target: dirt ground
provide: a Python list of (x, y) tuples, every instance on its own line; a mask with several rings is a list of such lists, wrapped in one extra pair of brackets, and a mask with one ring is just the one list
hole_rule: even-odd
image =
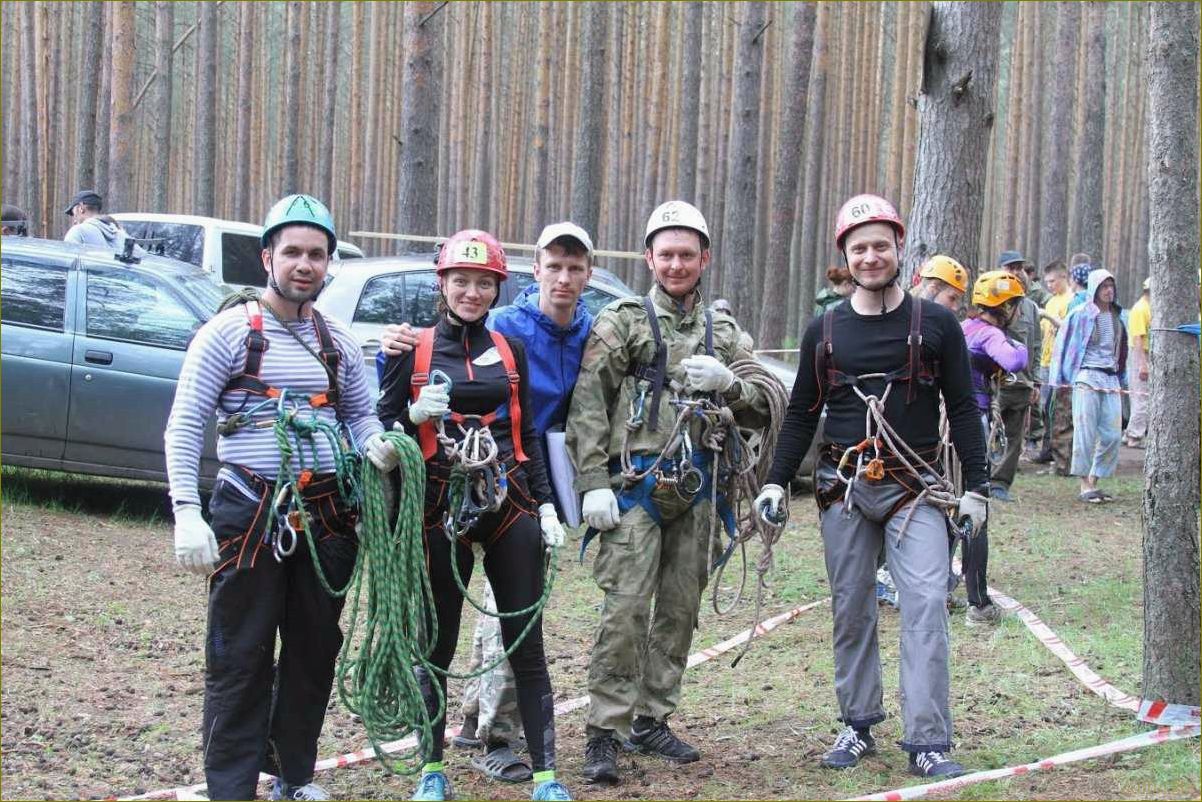
[[(2, 797), (6, 799), (86, 799), (135, 794), (202, 781), (200, 749), (205, 583), (175, 568), (163, 488), (151, 485), (104, 485), (65, 478), (14, 478), (9, 472), (4, 487), (2, 575)], [(622, 756), (624, 783), (612, 788), (585, 787), (579, 776), (584, 740), (584, 712), (573, 712), (557, 721), (561, 776), (582, 799), (838, 798), (883, 790), (912, 782), (894, 742), (900, 738), (896, 692), (896, 616), (881, 615), (881, 645), (886, 652), (886, 696), (890, 719), (878, 729), (880, 752), (852, 773), (821, 772), (814, 766), (835, 732), (828, 607), (821, 606), (761, 640), (739, 669), (729, 669), (729, 656), (690, 671), (675, 728), (704, 752), (701, 763), (672, 768), (647, 757)], [(990, 639), (965, 637), (955, 618), (953, 702), (958, 734), (973, 744), (972, 769), (1014, 764), (1014, 753), (1041, 757), (1140, 731), (1127, 715), (1101, 704), (1011, 619)], [(1199, 798), (1197, 740), (985, 786), (987, 797), (968, 789), (959, 798)], [(565, 558), (546, 640), (557, 701), (583, 694), (598, 593), (572, 553)], [(1093, 560), (1138, 549), (1138, 495), (1134, 491), (1102, 511), (1073, 504), (1070, 485), (1046, 489), (1026, 466), (1018, 504), (1005, 514), (1034, 520), (1056, 504), (1072, 515), (1061, 522), (1068, 529), (1093, 520), (1099, 530), (1128, 532), (1122, 542), (1100, 540), (1062, 564), (1064, 585), (1095, 570)], [(768, 615), (826, 594), (819, 549), (808, 532), (780, 555)], [(340, 798), (409, 798), (413, 780), (391, 776), (373, 762), (321, 774), (319, 781)], [(1016, 535), (1009, 552), (1016, 563), (1002, 588), (1041, 613), (1062, 603), (1020, 559), (1026, 546)], [(449, 767), (459, 798), (527, 798), (530, 788), (486, 782), (468, 767), (469, 754), (448, 749)], [(362, 729), (333, 701), (318, 754), (324, 758), (365, 746)], [(706, 612), (695, 646), (710, 645), (746, 627), (750, 612), (719, 620)], [(1127, 691), (1138, 691), (1138, 663), (1109, 665), (1085, 651), (1092, 667)], [(1143, 453), (1124, 448), (1121, 469), (1136, 490)], [(806, 498), (794, 504), (794, 517), (810, 522), (813, 504)], [(1045, 711), (1027, 707), (1017, 689), (1046, 699)], [(1138, 569), (1121, 578), (1138, 604)], [(987, 667), (996, 660), (1007, 661), (1001, 673)]]

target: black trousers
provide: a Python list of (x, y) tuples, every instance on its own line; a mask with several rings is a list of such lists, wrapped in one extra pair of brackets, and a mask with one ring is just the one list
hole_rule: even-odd
[(991, 603), (987, 593), (987, 569), (989, 546), (987, 524), (962, 543), (962, 572), (969, 604), (975, 607), (984, 607)]
[[(268, 511), (270, 486), (263, 479), (238, 468), (241, 483), (219, 478), (211, 499), (212, 525), (220, 547), (220, 565), (210, 580), (203, 727), (204, 765), (210, 800), (254, 800), (260, 770), (280, 777), (290, 785), (304, 785), (312, 780), (318, 740), (332, 687), (335, 664), (342, 642), (339, 618), (344, 601), (331, 597), (320, 585), (303, 533), (294, 553), (278, 563), (263, 536)], [(304, 495), (321, 563), (329, 584), (338, 589), (350, 579), (357, 551), (353, 512), (343, 505), (329, 477), (317, 476)], [(277, 630), (282, 644), (277, 665), (273, 665)]]
[[(424, 533), (428, 567), (437, 617), (438, 637), (431, 655), (431, 663), (445, 670), (452, 662), (458, 640), (464, 600), (451, 571), (452, 552), (465, 587), (469, 582), (475, 560), (470, 542), (484, 543), (484, 569), (492, 586), (498, 610), (504, 612), (525, 608), (536, 602), (543, 592), (544, 545), (534, 503), (529, 497), (521, 467), (509, 472), (509, 495), (499, 511), (484, 514), (462, 541), (450, 542), (442, 527), (447, 488), (435, 466), (429, 466), (431, 475), (427, 486)], [(554, 702), (545, 658), (541, 616), (509, 660), (517, 685), (518, 706), (534, 772), (555, 769)], [(508, 650), (530, 620), (529, 615), (500, 618), (502, 640)], [(431, 762), (442, 761), (446, 715), (435, 722)], [(447, 678), (439, 673), (434, 680), (439, 681), (445, 699)], [(437, 701), (430, 692), (427, 696), (427, 705), (433, 712)]]

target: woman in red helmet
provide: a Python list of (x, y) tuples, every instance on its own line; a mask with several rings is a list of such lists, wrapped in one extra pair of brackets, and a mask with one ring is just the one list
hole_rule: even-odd
[[(473, 543), (484, 546), (483, 564), (500, 611), (515, 611), (533, 606), (543, 594), (544, 547), (562, 545), (564, 533), (556, 514), (542, 456), (529, 414), (526, 354), (521, 341), (491, 332), (484, 323), (507, 275), (505, 252), (493, 236), (480, 230), (459, 231), (444, 243), (437, 258), (440, 319), (435, 327), (422, 331), (415, 350), (387, 360), (377, 412), (386, 429), (397, 422), (421, 444), (427, 467), (424, 532), (428, 566), (437, 619), (437, 639), (429, 659), (442, 670), (450, 666), (458, 639), (463, 597), (452, 572), (451, 559), (455, 559), (464, 584), (469, 581), (473, 565)], [(509, 658), (516, 680), (519, 708), (536, 783), (533, 799), (569, 799), (566, 789), (555, 780), (553, 698), (544, 652), (540, 619)], [(496, 445), (495, 466), (486, 470), (482, 495), (472, 493), (471, 505), (452, 504), (451, 462), (436, 430), (440, 420), (445, 434), (460, 444), (486, 430)], [(413, 799), (449, 799), (453, 795), (442, 765), (445, 714), (434, 725), (432, 750)], [(509, 649), (529, 623), (529, 615), (501, 618), (502, 639)], [(446, 693), (446, 677), (440, 673), (434, 678)], [(486, 436), (481, 448), (492, 449)]]

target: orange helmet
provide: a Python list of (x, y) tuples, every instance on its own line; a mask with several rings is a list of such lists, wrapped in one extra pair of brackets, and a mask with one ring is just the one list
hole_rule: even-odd
[(835, 243), (837, 248), (842, 250), (844, 238), (850, 230), (861, 225), (877, 222), (889, 224), (894, 228), (899, 247), (904, 240), (905, 234), (904, 224), (894, 206), (887, 200), (879, 196), (870, 194), (861, 194), (851, 198), (843, 204), (837, 215), (835, 225)]
[(436, 273), (440, 275), (446, 271), (454, 269), (464, 269), (481, 270), (496, 274), (500, 280), (505, 280), (508, 274), (506, 257), (500, 242), (492, 235), (482, 230), (468, 229), (457, 232), (441, 244), (436, 263)]
[(946, 255), (938, 254), (928, 259), (921, 269), (921, 277), (939, 279), (962, 292), (966, 292), (968, 288), (968, 271), (956, 260)]
[(1005, 270), (993, 270), (981, 274), (975, 282), (972, 293), (972, 303), (977, 306), (993, 308), (1001, 306), (1011, 299), (1024, 297), (1025, 292), (1021, 282), (1015, 275)]

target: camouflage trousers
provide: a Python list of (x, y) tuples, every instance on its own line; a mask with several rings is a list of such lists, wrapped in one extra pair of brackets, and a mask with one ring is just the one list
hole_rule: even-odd
[(710, 551), (709, 501), (690, 506), (669, 489), (660, 489), (653, 494), (662, 515), (662, 526), (640, 505), (623, 512), (618, 528), (599, 534), (600, 545), (593, 567), (594, 579), (605, 595), (589, 668), (588, 680), (590, 700), (587, 728), (590, 737), (607, 733), (627, 734), (634, 716), (647, 716), (661, 721), (676, 710), (680, 697), (681, 683), (697, 622), (702, 593), (707, 583)]
[[(474, 720), (478, 723), (475, 732), (462, 732), (462, 736), (479, 738), (484, 745), (506, 743), (516, 749), (522, 728), (518, 706), (516, 682), (509, 662), (505, 660), (484, 675), (470, 679), (465, 686), (461, 710), (464, 720), (470, 722)], [(471, 662), (467, 673), (474, 672), (495, 662), (505, 652), (499, 618), (478, 613), (473, 639)], [(481, 603), (487, 609), (495, 612), (497, 608), (491, 585), (485, 580)]]
[(1056, 475), (1069, 476), (1073, 451), (1074, 429), (1071, 387), (1055, 387), (1049, 404), (1051, 423), (1050, 453), (1053, 457)]

